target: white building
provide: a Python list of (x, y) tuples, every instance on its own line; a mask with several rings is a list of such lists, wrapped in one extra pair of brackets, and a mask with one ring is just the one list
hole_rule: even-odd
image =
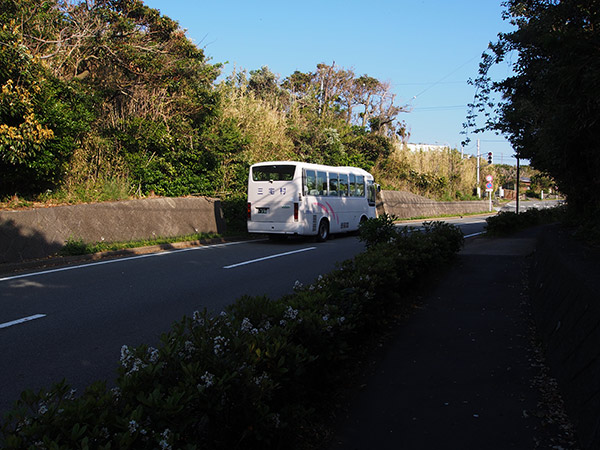
[(439, 145), (423, 144), (421, 143), (417, 144), (407, 143), (409, 144), (404, 144), (408, 150), (415, 152), (421, 151), (425, 152), (436, 151), (441, 151), (448, 150), (450, 147), (447, 145)]

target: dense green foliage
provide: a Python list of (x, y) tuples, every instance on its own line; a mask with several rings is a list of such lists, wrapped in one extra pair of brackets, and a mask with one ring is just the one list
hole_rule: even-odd
[(462, 233), (455, 227), (442, 223), (431, 223), (423, 232), (399, 233), (391, 241), (388, 235), (380, 241), (372, 241), (371, 249), (344, 263), (335, 271), (319, 278), (309, 286), (296, 285), (294, 293), (277, 300), (260, 297), (242, 297), (219, 315), (198, 312), (175, 323), (170, 331), (162, 336), (160, 347), (154, 348), (144, 345), (134, 348), (123, 346), (115, 389), (107, 389), (104, 383), (97, 382), (78, 395), (63, 381), (40, 393), (25, 392), (1, 427), (0, 446), (7, 449), (38, 448), (152, 449), (157, 448), (247, 449), (292, 448), (300, 443), (298, 437), (315, 419), (315, 409), (326, 405), (352, 365), (359, 350), (394, 314), (411, 306), (409, 292), (417, 280), (451, 260), (463, 243)]
[(519, 230), (533, 226), (555, 222), (562, 221), (566, 218), (564, 207), (555, 207), (542, 209), (532, 208), (518, 214), (511, 212), (501, 212), (496, 215), (487, 218), (486, 232), (490, 235), (495, 236), (503, 236), (511, 234)]
[[(570, 207), (584, 217), (597, 217), (600, 210), (600, 202), (597, 192), (599, 187), (600, 155), (598, 140), (600, 133), (600, 51), (598, 44), (600, 37), (600, 3), (596, 0), (509, 0), (505, 2), (507, 16), (516, 27), (515, 31), (500, 35), (498, 42), (490, 45), (490, 52), (484, 55), (480, 67), (480, 76), (475, 82), (479, 89), (469, 121), (469, 126), (474, 126), (477, 113), (483, 113), (486, 120), (484, 127), (502, 132), (508, 137), (520, 157), (529, 159), (533, 167), (550, 175), (567, 196)], [(496, 63), (512, 61), (511, 65), (514, 75), (493, 83), (489, 71)], [(501, 94), (502, 100), (495, 106), (490, 99), (494, 92)]]
[(3, 194), (36, 193), (67, 184), (93, 187), (116, 178), (125, 179), (141, 193), (155, 192), (166, 195), (181, 195), (215, 188), (219, 182), (221, 136), (210, 128), (218, 109), (218, 95), (211, 89), (219, 68), (207, 63), (204, 54), (187, 39), (176, 23), (136, 0), (81, 2), (14, 0), (1, 0), (0, 4), (2, 31), (0, 84), (3, 88), (0, 100), (0, 168), (3, 174), (0, 190)]

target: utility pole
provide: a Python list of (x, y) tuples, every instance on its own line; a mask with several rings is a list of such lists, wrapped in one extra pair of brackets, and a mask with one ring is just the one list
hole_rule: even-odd
[(517, 177), (516, 184), (516, 213), (518, 216), (519, 212), (519, 197), (520, 191), (519, 193), (520, 177), (520, 162), (518, 154), (516, 155), (517, 163), (517, 174), (516, 179)]
[(480, 179), (480, 141), (478, 138), (477, 143), (477, 189), (476, 187), (478, 199), (479, 198), (481, 198)]

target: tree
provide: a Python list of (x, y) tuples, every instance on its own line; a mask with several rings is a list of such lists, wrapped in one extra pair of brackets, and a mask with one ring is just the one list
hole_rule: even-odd
[[(12, 141), (0, 148), (0, 162), (13, 164), (10, 183), (3, 175), (0, 191), (16, 190), (33, 192), (60, 185), (70, 173), (77, 173), (81, 181), (94, 178), (97, 173), (106, 170), (101, 164), (107, 161), (119, 172), (104, 174), (108, 178), (123, 175), (135, 184), (140, 193), (154, 192), (175, 195), (209, 191), (218, 187), (215, 174), (221, 155), (205, 143), (215, 140), (202, 138), (203, 134), (212, 132), (212, 126), (219, 111), (219, 94), (212, 88), (221, 66), (208, 64), (203, 52), (187, 38), (176, 22), (138, 0), (0, 0), (0, 17), (4, 25), (0, 53), (0, 83), (5, 86), (0, 102), (2, 142)], [(74, 168), (71, 159), (75, 150), (79, 153), (77, 159), (86, 169)], [(20, 136), (14, 133), (21, 127)]]
[[(520, 158), (530, 159), (532, 166), (550, 175), (557, 183), (561, 191), (567, 195), (570, 207), (581, 214), (592, 217), (600, 211), (600, 200), (598, 196), (600, 163), (600, 55), (600, 2), (596, 0), (510, 0), (505, 3), (507, 16), (516, 27), (515, 31), (500, 35), (496, 43), (490, 44), (489, 51), (484, 54), (476, 84), (478, 92), (472, 106), (474, 112), (468, 117), (467, 126), (474, 126), (478, 114), (483, 114), (487, 123), (482, 127), (506, 134)], [(512, 64), (514, 75), (493, 83), (488, 73), (491, 67), (506, 60), (513, 52), (519, 56)], [(498, 104), (490, 100), (493, 92), (501, 93), (502, 99)]]
[(260, 70), (254, 70), (250, 71), (250, 78), (248, 84), (248, 89), (254, 92), (256, 96), (265, 100), (269, 100), (273, 101), (278, 98), (280, 91), (277, 75), (271, 72), (267, 66), (263, 66)]
[(9, 2), (3, 2), (2, 19), (6, 20), (0, 31), (0, 142), (0, 194), (29, 193), (43, 191), (57, 186), (64, 175), (75, 147), (74, 139), (88, 128), (90, 120), (89, 110), (76, 90), (70, 89), (58, 80), (41, 65), (38, 58), (34, 57), (24, 42), (21, 25), (11, 14), (17, 9), (10, 8)]

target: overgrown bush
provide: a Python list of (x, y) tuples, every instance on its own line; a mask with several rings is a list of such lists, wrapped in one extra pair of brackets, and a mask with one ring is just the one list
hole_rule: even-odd
[(363, 241), (368, 249), (369, 248), (377, 243), (393, 241), (398, 233), (398, 229), (394, 226), (395, 217), (386, 213), (384, 213), (376, 218), (364, 221), (359, 226), (359, 240)]
[(146, 449), (165, 448), (256, 449), (293, 447), (299, 428), (308, 425), (316, 407), (333, 390), (348, 368), (346, 363), (365, 342), (389, 319), (390, 313), (409, 301), (406, 294), (418, 279), (451, 259), (462, 244), (462, 233), (451, 225), (433, 222), (426, 224), (424, 231), (399, 232), (392, 240), (373, 241), (368, 250), (307, 286), (296, 285), (293, 293), (277, 300), (245, 296), (216, 316), (204, 311), (182, 319), (163, 335), (158, 349), (144, 345), (134, 348), (123, 346), (115, 388), (109, 390), (103, 383), (95, 383), (77, 396), (64, 381), (41, 393), (24, 392), (2, 426), (0, 441), (1, 448), (51, 448)]
[(222, 209), (225, 220), (228, 233), (243, 233), (247, 232), (247, 194), (233, 194), (221, 200)]
[(501, 212), (494, 216), (488, 217), (486, 220), (487, 223), (486, 228), (487, 233), (491, 235), (507, 235), (525, 228), (537, 225), (559, 221), (564, 217), (565, 211), (565, 207), (554, 207), (556, 208), (534, 209), (529, 209), (518, 214), (511, 212)]

